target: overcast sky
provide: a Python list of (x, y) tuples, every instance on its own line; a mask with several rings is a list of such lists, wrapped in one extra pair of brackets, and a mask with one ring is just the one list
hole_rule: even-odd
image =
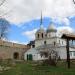
[(75, 15), (75, 5), (73, 4), (73, 0), (6, 0), (6, 1), (0, 8), (1, 13), (2, 11), (1, 15), (4, 15), (2, 14), (8, 12), (8, 14), (3, 17), (5, 17), (10, 21), (14, 23), (18, 23), (27, 21), (28, 20), (34, 19), (39, 17), (42, 10), (43, 16), (47, 16), (53, 18), (65, 18), (66, 17)]
[[(43, 23), (46, 28), (49, 26), (47, 25), (51, 23), (48, 22), (52, 21), (55, 25), (56, 27), (57, 25), (57, 29), (61, 30), (62, 28), (62, 30), (66, 28), (67, 29), (71, 31), (73, 31), (74, 25), (75, 21), (74, 23), (75, 17), (75, 6), (73, 2), (73, 0), (6, 0), (2, 6), (0, 8), (0, 16), (2, 16), (2, 17), (7, 19), (12, 25), (11, 31), (13, 32), (11, 32), (12, 36), (11, 34), (10, 38), (11, 36), (10, 40), (13, 40), (22, 42), (26, 41), (24, 42), (28, 42), (28, 41), (33, 39), (34, 34), (39, 27), (39, 26), (41, 11), (43, 16), (44, 22), (45, 23)], [(13, 31), (14, 29), (17, 34), (17, 37), (16, 34), (14, 34), (12, 33), (15, 31)], [(22, 40), (19, 38), (22, 37), (26, 39)], [(15, 35), (13, 37), (12, 35), (13, 35)], [(19, 39), (14, 39), (17, 38)]]

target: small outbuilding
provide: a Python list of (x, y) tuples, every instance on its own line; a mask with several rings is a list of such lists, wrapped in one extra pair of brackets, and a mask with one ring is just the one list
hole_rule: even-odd
[(35, 48), (32, 48), (30, 49), (26, 52), (24, 54), (24, 60), (32, 60), (36, 61), (46, 59), (42, 56), (41, 56), (40, 52)]

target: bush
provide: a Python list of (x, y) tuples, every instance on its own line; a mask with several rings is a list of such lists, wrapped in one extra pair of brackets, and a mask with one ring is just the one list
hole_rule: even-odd
[(47, 65), (56, 66), (56, 64), (57, 64), (55, 60), (51, 59), (46, 59), (48, 60), (44, 60), (42, 64), (43, 65)]

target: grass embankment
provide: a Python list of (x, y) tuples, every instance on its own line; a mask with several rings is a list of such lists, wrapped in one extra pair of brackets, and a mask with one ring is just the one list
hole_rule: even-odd
[(67, 69), (66, 65), (67, 67), (66, 63), (60, 62), (58, 63), (56, 67), (51, 66), (47, 66), (37, 65), (35, 63), (31, 62), (19, 62), (21, 63), (16, 63), (16, 65), (11, 67), (13, 68), (10, 69), (10, 70), (2, 72), (1, 74), (0, 72), (0, 75), (75, 75), (75, 64), (72, 63), (71, 65), (71, 69)]

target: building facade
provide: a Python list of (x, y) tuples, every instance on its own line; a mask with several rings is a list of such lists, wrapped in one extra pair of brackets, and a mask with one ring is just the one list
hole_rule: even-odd
[[(54, 25), (55, 24), (50, 24), (46, 30), (44, 28), (42, 24), (41, 25), (39, 29), (40, 30), (36, 30), (38, 31), (35, 33), (35, 48), (32, 48), (29, 50), (24, 54), (24, 58), (25, 60), (29, 60), (30, 57), (32, 60), (43, 60), (48, 59), (49, 54), (51, 56), (52, 54), (53, 57), (57, 57), (56, 56), (61, 59), (66, 59), (67, 57), (66, 44), (66, 40), (61, 38), (62, 34), (60, 35), (59, 35), (57, 30)], [(70, 47), (70, 57), (71, 59), (75, 59), (75, 47)]]
[(5, 41), (0, 40), (0, 59), (9, 59), (22, 60), (24, 59), (24, 54), (30, 47), (26, 45), (19, 44)]
[(57, 32), (57, 30), (53, 24), (49, 25), (47, 30), (44, 30), (44, 27), (41, 25), (40, 29), (36, 32), (35, 37), (36, 37), (35, 42), (35, 47), (42, 46), (40, 45), (53, 44), (57, 44), (61, 46), (65, 46), (66, 45), (66, 41), (63, 39), (61, 39), (61, 38)]

